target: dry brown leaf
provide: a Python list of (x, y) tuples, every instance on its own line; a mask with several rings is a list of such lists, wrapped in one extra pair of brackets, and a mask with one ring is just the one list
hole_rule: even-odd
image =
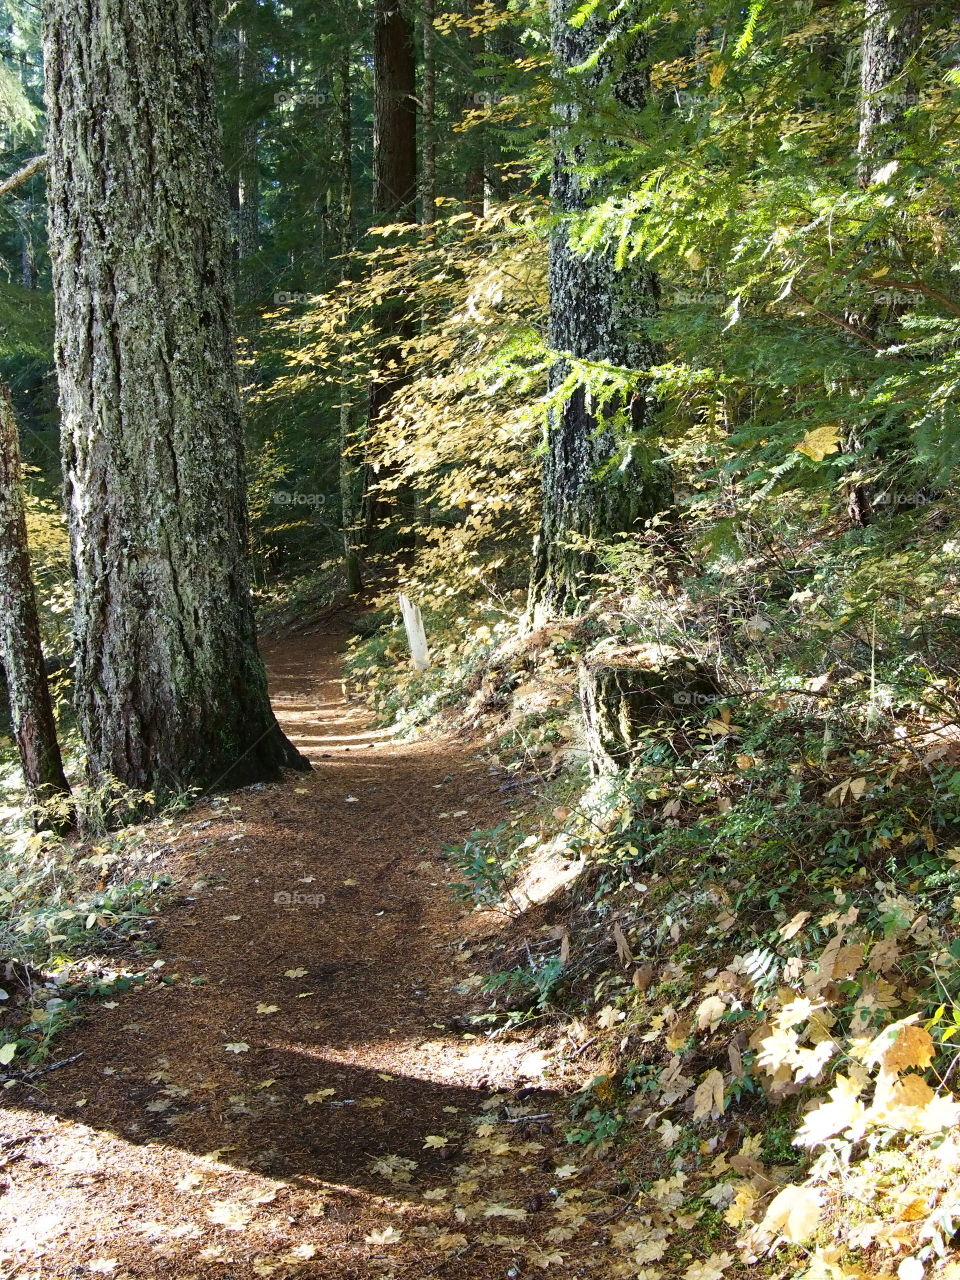
[(627, 965), (633, 962), (633, 957), (631, 949), (619, 923), (615, 922), (613, 928), (613, 933), (618, 957), (623, 965)]
[(694, 1106), (693, 1119), (698, 1120), (711, 1116), (716, 1117), (722, 1114), (724, 1110), (724, 1077), (718, 1070), (712, 1069), (703, 1079), (694, 1094)]
[(790, 940), (799, 932), (810, 918), (811, 914), (809, 911), (799, 911), (779, 930), (780, 936), (784, 941)]
[(935, 1044), (929, 1033), (922, 1027), (911, 1024), (899, 1026), (894, 1042), (882, 1053), (881, 1062), (886, 1071), (897, 1073), (913, 1068), (926, 1069), (931, 1063), (935, 1055)]

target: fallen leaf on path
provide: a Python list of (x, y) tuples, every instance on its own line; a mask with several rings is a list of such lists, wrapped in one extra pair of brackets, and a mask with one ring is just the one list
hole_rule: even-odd
[(112, 1274), (116, 1269), (118, 1265), (118, 1258), (101, 1258), (92, 1260), (86, 1264), (87, 1270), (96, 1274)]
[(378, 1231), (372, 1231), (364, 1237), (365, 1243), (372, 1245), (380, 1245), (391, 1244), (399, 1242), (403, 1234), (391, 1225)]
[(440, 1234), (433, 1239), (432, 1244), (446, 1251), (448, 1251), (465, 1246), (468, 1242), (467, 1237), (460, 1233), (449, 1232)]
[(333, 1096), (337, 1091), (333, 1088), (324, 1088), (304, 1095), (304, 1101), (311, 1105), (324, 1100), (329, 1097)]
[(199, 1171), (189, 1170), (174, 1184), (175, 1189), (186, 1192), (192, 1191), (203, 1185), (205, 1181), (204, 1177)]
[(520, 1208), (515, 1208), (498, 1203), (490, 1203), (485, 1208), (483, 1212), (483, 1217), (500, 1217), (517, 1220), (524, 1220), (527, 1216), (527, 1210)]
[(220, 1200), (214, 1202), (212, 1206), (207, 1212), (206, 1217), (213, 1224), (222, 1226), (229, 1230), (236, 1231), (243, 1231), (251, 1220), (252, 1215), (247, 1207), (239, 1203)]
[(244, 1042), (227, 1042), (225, 1046), (226, 1051), (232, 1053), (236, 1054), (248, 1052), (250, 1047), (248, 1043)]
[(258, 1003), (256, 1007), (256, 1012), (261, 1015), (267, 1015), (276, 1013), (280, 1011), (280, 1006), (263, 1003)]
[(424, 1149), (433, 1148), (442, 1148), (448, 1146), (448, 1139), (440, 1135), (427, 1135), (423, 1145)]
[(291, 1256), (296, 1259), (309, 1260), (316, 1256), (317, 1251), (316, 1246), (309, 1243), (304, 1243), (291, 1250)]
[(290, 978), (299, 978), (307, 975), (308, 971), (306, 968), (293, 968), (284, 972), (284, 976)]

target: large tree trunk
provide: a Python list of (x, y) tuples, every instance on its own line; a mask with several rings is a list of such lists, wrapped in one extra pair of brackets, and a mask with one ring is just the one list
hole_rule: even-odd
[(417, 186), (416, 138), (417, 128), (416, 71), (413, 22), (399, 0), (376, 0), (374, 17), (374, 132), (373, 175), (373, 208), (376, 215), (387, 215), (399, 221), (414, 221)]
[(27, 790), (33, 802), (41, 805), (69, 793), (57, 737), (56, 725), (45, 671), (38, 614), (27, 543), (27, 531), (21, 484), (19, 443), (9, 389), (0, 382), (0, 656), (5, 674), (14, 730)]
[[(414, 222), (416, 218), (417, 172), (417, 127), (416, 66), (413, 21), (399, 0), (376, 0), (374, 15), (374, 66), (373, 213), (380, 222)], [(406, 381), (402, 365), (402, 343), (415, 333), (414, 312), (405, 299), (396, 299), (385, 306), (378, 323), (386, 343), (379, 355), (380, 370), (374, 374), (369, 390), (368, 419), (371, 425), (382, 415), (391, 397)], [(368, 492), (366, 521), (368, 533), (398, 510), (374, 490)], [(412, 516), (410, 496), (403, 491), (396, 499), (401, 512)]]
[(225, 192), (210, 66), (213, 20), (211, 0), (46, 0), (44, 38), (49, 147), (49, 225), (57, 326), (56, 354), (63, 425), (65, 482), (76, 590), (76, 707), (93, 780), (112, 775), (126, 784), (161, 795), (275, 778), (281, 766), (310, 767), (279, 730), (269, 704), (249, 594), (242, 422), (235, 357)]
[[(534, 553), (528, 620), (534, 625), (553, 615), (576, 611), (584, 596), (588, 576), (597, 566), (593, 546), (620, 533), (638, 530), (642, 521), (665, 509), (670, 501), (669, 480), (649, 449), (634, 445), (624, 457), (620, 433), (594, 413), (584, 387), (578, 388), (549, 425), (544, 471), (542, 519)], [(656, 364), (657, 350), (644, 332), (644, 319), (656, 313), (658, 290), (655, 274), (642, 263), (617, 271), (612, 247), (581, 255), (571, 247), (566, 220), (559, 221), (550, 243), (550, 343), (558, 352), (642, 371)], [(579, 110), (571, 92), (569, 70), (586, 60), (608, 28), (596, 18), (575, 29), (566, 22), (574, 6), (564, 0), (551, 0), (552, 43), (561, 90), (560, 123), (555, 130), (555, 156), (551, 190), (555, 212), (563, 218), (583, 211), (591, 194), (576, 169), (584, 154), (572, 137)], [(642, 46), (638, 41), (614, 88), (621, 105), (639, 110), (645, 102), (646, 80)], [(631, 432), (647, 430), (656, 408), (641, 380), (627, 410)], [(552, 371), (551, 382), (554, 389), (568, 376), (569, 366), (562, 357)], [(580, 78), (579, 93), (589, 92), (590, 82)]]
[[(897, 155), (904, 118), (915, 87), (903, 75), (910, 58), (916, 49), (921, 31), (920, 15), (915, 7), (892, 0), (865, 0), (858, 105), (857, 176), (861, 187), (868, 187), (874, 171)], [(847, 511), (852, 524), (864, 527), (872, 519), (874, 507), (874, 487), (855, 474), (847, 485)], [(848, 313), (846, 319), (860, 331), (870, 336), (876, 335), (882, 323), (896, 319), (899, 309), (893, 306), (888, 308), (874, 308), (867, 314)], [(847, 451), (856, 457), (863, 449), (863, 430), (855, 427), (849, 434), (846, 444)]]
[(866, 186), (874, 169), (894, 155), (898, 148), (899, 132), (914, 86), (902, 79), (910, 57), (916, 50), (920, 29), (920, 14), (915, 4), (898, 3), (894, 0), (865, 0), (865, 23), (861, 46), (860, 86), (858, 106), (858, 171), (861, 185)]

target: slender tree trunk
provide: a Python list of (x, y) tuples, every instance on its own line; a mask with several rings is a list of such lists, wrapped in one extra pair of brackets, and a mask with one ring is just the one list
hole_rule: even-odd
[(244, 27), (238, 31), (239, 51), (239, 83), (246, 115), (240, 134), (237, 182), (237, 228), (238, 254), (241, 265), (258, 251), (260, 244), (260, 220), (258, 126), (249, 101), (256, 88), (260, 73), (257, 53), (248, 28)]
[[(344, 372), (341, 383), (339, 479), (345, 572), (349, 594), (359, 594), (363, 588), (360, 554), (356, 541), (358, 518), (359, 476), (351, 458), (350, 449), (353, 443), (354, 419), (354, 388), (348, 370), (348, 352), (345, 347), (342, 360)], [(347, 46), (342, 52), (339, 67), (340, 154), (341, 172), (340, 230), (341, 280), (345, 287), (349, 285), (351, 273), (349, 256), (354, 246), (354, 206), (351, 47)], [(350, 313), (350, 301), (348, 296), (344, 301), (345, 317)], [(344, 321), (345, 342), (350, 339)]]
[(33, 802), (42, 804), (70, 793), (63, 767), (52, 704), (45, 671), (38, 614), (27, 543), (27, 531), (21, 483), (19, 443), (9, 389), (0, 382), (0, 650), (19, 753), (26, 786)]
[[(597, 417), (582, 385), (549, 424), (544, 470), (541, 526), (535, 545), (528, 618), (530, 624), (579, 609), (590, 573), (597, 568), (594, 545), (622, 533), (639, 531), (642, 522), (670, 506), (669, 478), (650, 450), (634, 444), (624, 453), (621, 432)], [(565, 0), (551, 0), (552, 43), (562, 98), (554, 139), (555, 155), (551, 191), (555, 212), (561, 216), (550, 243), (550, 343), (558, 352), (642, 371), (657, 363), (657, 349), (644, 333), (644, 319), (656, 313), (658, 290), (655, 274), (643, 263), (617, 271), (612, 247), (580, 255), (571, 247), (566, 219), (585, 209), (589, 193), (575, 168), (584, 155), (572, 138), (579, 112), (569, 82), (569, 70), (587, 59), (606, 32), (606, 25), (592, 19), (576, 30), (567, 23), (573, 7)], [(621, 105), (640, 110), (645, 100), (646, 80), (642, 46), (638, 43), (614, 88)], [(643, 383), (639, 381), (627, 413), (631, 434), (648, 429), (656, 409)], [(568, 377), (569, 363), (561, 357), (550, 374), (553, 389)], [(580, 80), (580, 95), (591, 87)]]
[(435, 0), (423, 0), (423, 28), (422, 119), (421, 212), (422, 223), (430, 227), (436, 220), (436, 143), (435, 126), (436, 81)]
[(281, 733), (270, 707), (250, 600), (242, 421), (235, 355), (224, 179), (210, 66), (214, 18), (210, 0), (46, 0), (44, 41), (49, 144), (49, 224), (57, 327), (56, 354), (63, 426), (66, 497), (76, 589), (76, 706), (93, 780), (112, 775), (128, 785), (162, 795), (243, 784), (277, 776), (281, 766), (310, 767)]
[[(377, 219), (412, 223), (416, 220), (417, 170), (417, 135), (416, 66), (413, 23), (399, 0), (376, 0), (374, 15), (374, 102), (373, 211)], [(368, 422), (372, 425), (380, 418), (392, 396), (406, 381), (402, 365), (402, 342), (414, 334), (414, 313), (406, 300), (397, 298), (385, 306), (378, 325), (386, 343), (379, 356), (380, 371), (374, 374), (369, 390)], [(398, 509), (410, 517), (410, 495), (400, 492), (396, 506), (388, 502), (372, 488), (373, 472), (368, 470), (366, 521), (368, 535)]]
[(34, 250), (26, 216), (25, 214), (21, 232), (21, 283), (23, 288), (27, 290), (33, 290), (36, 284)]
[[(485, 217), (487, 184), (486, 161), (486, 127), (475, 123), (469, 130), (466, 139), (468, 162), (464, 177), (464, 202), (467, 209), (477, 217)], [(475, 76), (482, 64), (483, 38), (478, 35), (471, 35), (469, 42), (469, 53), (474, 66)], [(483, 104), (482, 93), (478, 93), (471, 87), (464, 100), (464, 113), (476, 112)], [(478, 0), (463, 0), (463, 14), (469, 18), (474, 18)]]

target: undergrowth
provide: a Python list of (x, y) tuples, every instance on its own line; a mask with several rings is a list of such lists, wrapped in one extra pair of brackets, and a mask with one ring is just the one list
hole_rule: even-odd
[[(949, 510), (934, 503), (863, 530), (842, 529), (834, 516), (794, 497), (747, 514), (731, 531), (692, 513), (684, 541), (701, 552), (669, 565), (655, 539), (625, 539), (607, 549), (588, 613), (527, 635), (519, 622), (521, 601), (491, 622), (492, 601), (457, 600), (426, 617), (436, 665), (424, 674), (409, 671), (402, 632), (387, 611), (380, 631), (355, 638), (349, 666), (354, 687), (397, 723), (479, 729), (528, 802), (508, 824), (473, 835), (450, 855), (459, 872), (458, 893), (509, 919), (477, 990), (477, 1033), (536, 1023), (551, 1044), (549, 1070), (570, 1089), (567, 1140), (630, 1171), (665, 1204), (657, 1250), (624, 1274), (654, 1277), (695, 1224), (722, 1262), (729, 1248), (752, 1270), (785, 1248), (788, 1273), (819, 1277), (947, 1275), (958, 1218), (956, 1085), (960, 1046), (960, 739), (957, 720), (959, 546)], [(653, 647), (710, 673), (715, 693), (667, 698), (630, 726), (629, 758), (616, 772), (590, 762), (577, 685), (584, 666), (643, 658)], [(644, 1173), (652, 1143), (671, 1172), (654, 1183)]]

